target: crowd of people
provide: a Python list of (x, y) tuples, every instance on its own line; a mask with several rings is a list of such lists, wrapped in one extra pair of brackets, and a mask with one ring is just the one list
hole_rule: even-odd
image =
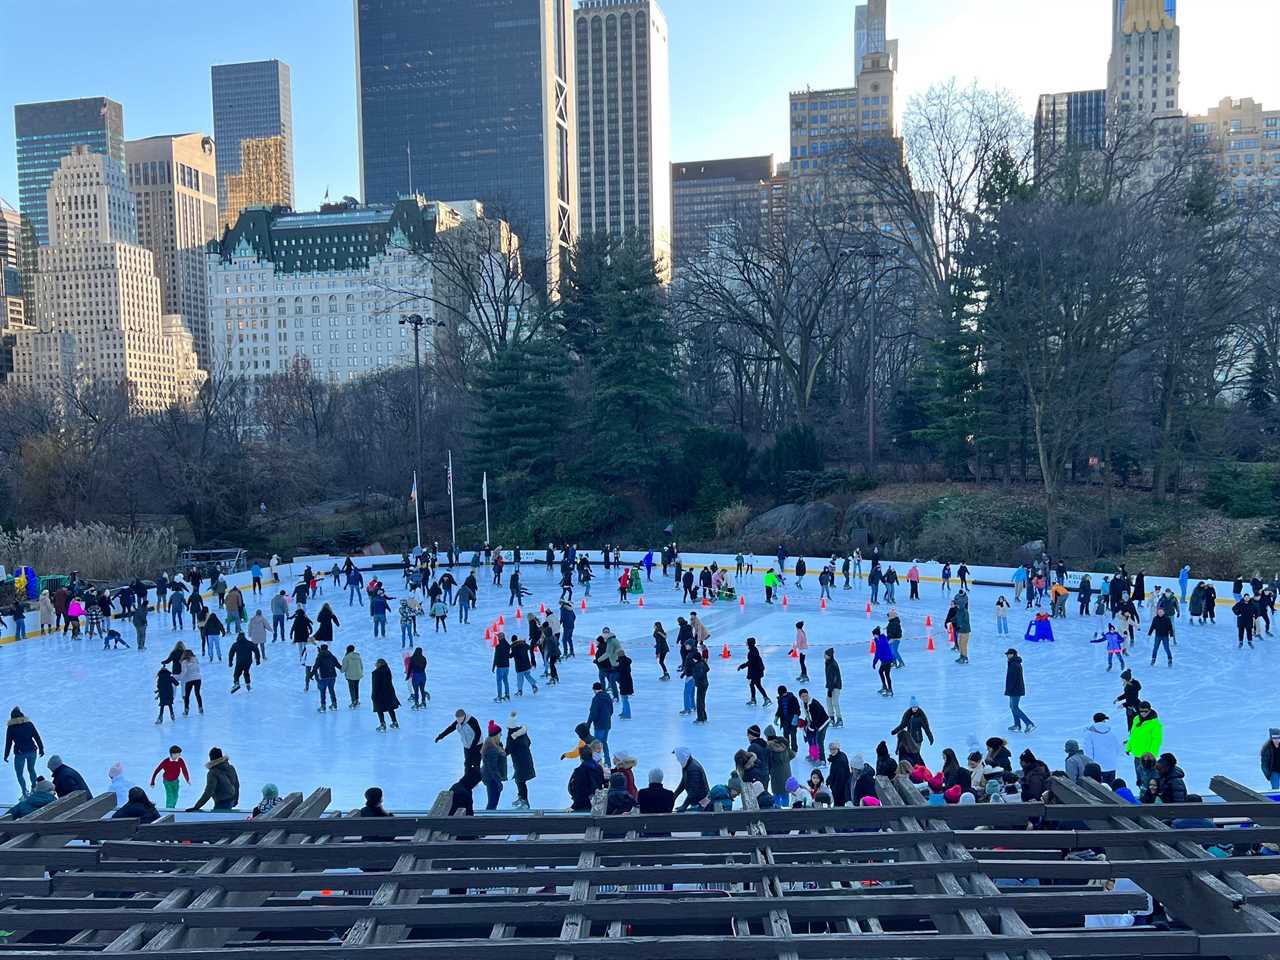
[[(1203, 580), (1189, 592), (1189, 567), (1179, 572), (1179, 594), (1120, 569), (1095, 591), (1087, 574), (1075, 585), (1080, 614), (1108, 620), (1095, 641), (1106, 645), (1108, 671), (1118, 658), (1123, 686), (1114, 701), (1125, 712), (1122, 726), (1101, 711), (1055, 754), (1023, 749), (1015, 759), (1003, 735), (937, 749), (927, 714), (915, 696), (880, 742), (845, 746), (841, 739), (843, 671), (835, 646), (827, 646), (811, 680), (806, 621), (796, 620), (790, 650), (797, 674), (769, 690), (758, 638), (746, 637), (744, 659), (734, 665), (746, 681), (746, 705), (773, 712), (748, 726), (740, 750), (719, 759), (716, 777), (684, 746), (673, 750), (682, 776), (670, 790), (659, 767), (638, 787), (635, 756), (609, 747), (612, 725), (630, 719), (637, 685), (634, 654), (608, 626), (597, 632), (585, 651), (595, 669), (590, 691), (581, 690), (585, 720), (564, 733), (577, 741), (561, 758), (576, 761), (564, 785), (571, 809), (588, 810), (600, 790), (608, 790), (608, 812), (730, 808), (735, 801), (754, 807), (876, 805), (875, 776), (901, 777), (933, 803), (995, 803), (1043, 798), (1051, 773), (1097, 780), (1131, 803), (1178, 802), (1189, 798), (1178, 757), (1163, 748), (1162, 721), (1123, 657), (1132, 654), (1143, 611), (1151, 613), (1148, 634), (1173, 666), (1174, 625), (1186, 606), (1191, 621), (1213, 620), (1214, 586)], [(361, 708), (366, 665), (353, 643), (338, 657), (334, 630), (341, 625), (334, 604), (366, 608), (375, 638), (385, 638), (387, 617), (398, 611), (402, 656), (396, 670), (381, 656), (368, 674), (369, 707), (378, 715), (378, 732), (399, 728), (396, 672), (402, 672), (413, 710), (428, 705), (427, 668), (419, 621), (426, 615), (443, 632), (456, 606), (458, 623), (467, 624), (480, 596), (480, 567), (492, 567), (492, 583), (516, 610), (514, 622), (487, 631), (496, 704), (560, 684), (559, 664), (577, 657), (575, 591), (584, 610), (596, 565), (574, 545), (548, 546), (540, 560), (559, 575), (560, 599), (526, 613), (521, 551), (477, 550), (467, 570), (456, 550), (434, 547), (402, 557), (403, 595), (394, 597), (375, 571), (364, 571), (349, 557), (323, 572), (306, 567), (287, 590), (280, 583), (279, 558), (252, 566), (244, 588), (216, 569), (165, 574), (108, 592), (71, 576), (68, 583), (39, 595), (40, 630), (69, 636), (102, 637), (105, 650), (131, 646), (114, 625), (118, 619), (132, 623), (136, 650), (144, 651), (150, 617), (167, 615), (174, 630), (192, 629), (200, 644), (176, 641), (155, 675), (156, 724), (176, 721), (175, 702), (203, 713), (203, 671), (223, 660), (221, 638), (229, 637), (230, 694), (252, 690), (253, 673), (276, 642), (293, 645), (305, 693), (316, 684), (320, 712), (338, 710), (337, 678), (345, 679), (347, 708)], [(759, 565), (753, 553), (738, 553), (732, 574), (714, 562), (693, 573), (673, 543), (625, 564), (617, 546), (603, 550), (599, 566), (617, 579), (620, 604), (641, 603), (656, 569), (684, 601), (706, 605), (735, 597), (740, 581), (761, 566), (766, 603), (803, 589), (808, 564), (796, 557), (788, 584), (786, 552), (780, 547), (774, 565)], [(514, 807), (528, 807), (528, 784), (536, 775), (528, 725), (512, 710), (504, 725), (461, 709), (435, 740), (457, 736), (463, 749), (463, 773), (451, 786), (455, 809), (472, 812), (472, 791), (483, 784), (486, 810), (499, 807), (507, 784), (515, 782)], [(897, 571), (873, 550), (865, 558), (859, 550), (823, 563), (817, 577), (823, 601), (843, 578), (843, 589), (868, 588), (868, 611), (887, 603), (885, 617), (870, 627), (871, 662), (884, 697), (894, 697), (894, 671), (906, 667), (900, 648), (904, 630), (896, 606)], [(682, 716), (706, 725), (713, 659), (712, 632), (696, 608), (670, 626), (655, 620), (651, 647), (660, 682), (683, 681)], [(45, 746), (31, 719), (15, 706), (6, 730), (5, 762), (12, 756), (23, 799), (11, 811), (18, 816), (74, 789), (87, 789), (84, 778), (53, 755), (47, 779), (35, 770)], [(1067, 570), (1045, 557), (1013, 572), (1013, 601), (1066, 617)], [(969, 664), (971, 570), (943, 565), (940, 590), (949, 600), (942, 627), (959, 665)], [(1275, 587), (1256, 578), (1233, 584), (1241, 645), (1269, 632)], [(230, 760), (216, 746), (209, 751), (205, 789), (191, 809), (233, 810), (239, 803), (239, 779)], [(1037, 727), (1021, 706), (1028, 689), (1021, 656), (1012, 646), (1005, 653), (1004, 695), (1008, 698), (1012, 732), (1031, 734)], [(192, 779), (176, 744), (153, 771), (150, 787), (161, 777), (166, 809), (175, 809), (182, 784)], [(150, 801), (144, 788), (123, 780), (123, 764), (115, 763), (108, 780), (128, 816)], [(1280, 729), (1273, 729), (1258, 754), (1265, 780), (1280, 790)], [(996, 635), (1008, 634), (1009, 600), (1000, 595), (995, 609)], [(920, 567), (913, 563), (905, 574), (909, 603), (920, 598)], [(280, 792), (267, 783), (262, 800), (268, 810)], [(21, 599), (10, 613), (16, 624), (25, 618)], [(727, 642), (719, 658), (732, 658)]]

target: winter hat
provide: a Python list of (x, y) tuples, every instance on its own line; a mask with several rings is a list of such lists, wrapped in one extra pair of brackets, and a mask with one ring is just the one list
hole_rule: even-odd
[(976, 804), (976, 798), (973, 793), (963, 792), (960, 796), (958, 801), (959, 805), (969, 805)]
[(1078, 741), (1074, 739), (1068, 739), (1064, 745), (1064, 749), (1067, 754), (1072, 754), (1080, 750), (1080, 747)]
[(878, 798), (870, 796), (865, 796), (860, 800), (860, 804), (865, 807), (878, 807), (882, 805)]
[[(1109, 720), (1109, 716), (1101, 712), (1093, 714), (1093, 722), (1104, 722)], [(1275, 734), (1280, 735), (1280, 730), (1277, 730)]]
[(660, 768), (655, 767), (650, 770), (648, 776), (648, 781), (650, 785), (656, 784), (661, 785), (664, 779), (664, 771)]
[(909, 707), (915, 708), (919, 706), (917, 697), (913, 695), (910, 699), (909, 703)]
[(753, 724), (747, 728), (747, 733), (748, 737), (754, 739), (759, 738), (761, 734), (761, 728), (757, 725)]
[(487, 725), (487, 729), (489, 736), (495, 736), (501, 733), (501, 727), (494, 720), (490, 720)]
[(1125, 669), (1120, 675), (1121, 679), (1128, 680), (1132, 679), (1132, 673), (1130, 669)]
[(49, 780), (43, 776), (39, 776), (36, 781), (32, 790), (44, 792), (52, 792), (54, 788)]
[(1000, 780), (994, 779), (988, 779), (985, 784), (985, 792), (988, 797), (996, 796), (1002, 792), (1002, 784)]
[(279, 795), (278, 787), (273, 783), (265, 783), (262, 788), (262, 795), (264, 800), (271, 800), (276, 799)]
[(367, 805), (381, 804), (383, 798), (383, 792), (381, 788), (377, 787), (371, 787), (366, 790), (364, 795)]
[(789, 792), (793, 792), (799, 788), (799, 781), (793, 776), (788, 779), (785, 784), (785, 789)]
[(124, 770), (122, 762), (117, 761), (109, 768), (108, 775), (109, 779), (115, 780), (114, 779), (123, 775)]
[(934, 792), (939, 793), (943, 793), (945, 789), (945, 781), (941, 774), (936, 774), (928, 780), (929, 787)]
[(682, 768), (687, 763), (691, 756), (690, 750), (686, 747), (678, 747), (673, 752), (676, 757), (679, 764)]
[(1273, 739), (1280, 738), (1280, 727), (1272, 727), (1269, 731), (1269, 737)]
[(855, 753), (850, 761), (851, 769), (857, 771), (866, 765), (864, 757), (862, 753)]
[(955, 784), (943, 792), (944, 799), (947, 804), (958, 804), (963, 791), (959, 784)]
[(1017, 650), (1011, 647), (1006, 650), (1006, 655), (1017, 655)]
[(54, 771), (63, 765), (62, 758), (58, 755), (51, 755), (47, 763), (48, 768), (50, 771)]
[(909, 777), (912, 783), (919, 784), (926, 782), (928, 778), (928, 772), (926, 768), (921, 765), (918, 765), (910, 771)]
[(775, 727), (771, 725), (765, 726), (764, 735), (768, 739), (776, 738), (777, 735)]

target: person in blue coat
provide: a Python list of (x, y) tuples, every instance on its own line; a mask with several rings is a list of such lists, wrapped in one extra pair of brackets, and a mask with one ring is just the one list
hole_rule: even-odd
[(1187, 591), (1191, 569), (1189, 564), (1183, 566), (1180, 570), (1178, 576), (1181, 600), (1183, 604), (1187, 604)]
[(611, 765), (611, 757), (608, 739), (613, 712), (613, 701), (601, 682), (597, 681), (593, 685), (593, 695), (589, 710), (588, 722), (592, 728), (594, 737), (602, 743), (606, 766)]
[(73, 768), (63, 762), (60, 756), (52, 755), (48, 762), (48, 767), (51, 772), (52, 780), (55, 792), (58, 797), (62, 797), (77, 791), (84, 791), (88, 797), (92, 797), (92, 793), (89, 789), (82, 775)]
[(878, 626), (873, 629), (872, 640), (874, 653), (872, 661), (873, 668), (878, 670), (881, 682), (880, 695), (891, 698), (894, 694), (891, 675), (895, 657), (889, 640), (881, 631)]

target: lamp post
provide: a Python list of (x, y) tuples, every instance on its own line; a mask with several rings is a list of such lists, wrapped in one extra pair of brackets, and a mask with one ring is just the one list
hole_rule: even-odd
[[(422, 413), (421, 409), (422, 397), (420, 351), (420, 332), (427, 322), (421, 314), (411, 314), (401, 317), (398, 324), (410, 326), (413, 331), (414, 353), (414, 372), (415, 444), (414, 467), (415, 513), (418, 514), (421, 493), (417, 489), (417, 481), (421, 473), (422, 443)], [(421, 533), (420, 526), (417, 532), (419, 549), (421, 547)]]

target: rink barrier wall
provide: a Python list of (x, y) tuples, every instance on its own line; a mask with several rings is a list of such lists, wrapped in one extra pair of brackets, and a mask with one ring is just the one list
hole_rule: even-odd
[[(310, 565), (321, 579), (327, 576), (334, 563), (343, 564), (347, 555), (304, 555), (280, 564), (281, 585), (292, 584), (295, 573)], [(975, 565), (969, 568), (971, 585), (1013, 589), (1012, 574), (1014, 567)], [(686, 569), (699, 570), (714, 563), (733, 572), (736, 565), (736, 555), (699, 553), (681, 553), (681, 562)], [(392, 572), (402, 570), (402, 560), (399, 554), (351, 556), (361, 571)], [(922, 583), (941, 583), (942, 563), (934, 561), (914, 561), (920, 570)], [(1208, 580), (1217, 590), (1219, 607), (1234, 604), (1231, 581)], [(899, 590), (909, 591), (905, 574), (913, 562), (881, 558), (882, 568), (893, 566), (900, 574)], [(831, 557), (805, 557), (807, 576), (816, 587), (817, 576)], [(1170, 587), (1179, 595), (1177, 574), (1170, 576), (1149, 575), (1147, 580), (1148, 593), (1157, 585)], [(521, 566), (545, 566), (545, 549), (527, 551), (522, 547)], [(246, 587), (252, 584), (251, 571), (246, 570), (227, 575), (229, 584)], [(759, 577), (776, 561), (776, 557), (757, 556), (754, 576)], [(621, 552), (622, 561), (634, 565), (642, 561), (646, 551), (627, 550)], [(1068, 571), (1067, 586), (1074, 592), (1086, 571)], [(473, 551), (462, 551), (457, 569), (470, 570)], [(28, 612), (27, 640), (45, 636), (30, 625), (32, 612), (39, 613), (32, 608)], [(1089, 571), (1089, 575), (1095, 591), (1109, 574)], [(952, 564), (952, 589), (959, 588), (958, 561)], [(17, 642), (12, 632), (0, 636), (0, 646)], [(595, 557), (593, 568), (600, 573), (599, 551), (579, 551)], [(784, 570), (786, 576), (794, 576), (794, 557), (787, 557), (790, 566)], [(502, 550), (504, 560), (513, 564), (513, 550)], [(870, 560), (863, 557), (863, 580), (869, 570)], [(270, 570), (264, 566), (264, 585), (270, 582)], [(659, 552), (655, 550), (654, 567), (660, 569)], [(843, 579), (837, 562), (837, 588)], [(1188, 592), (1200, 580), (1192, 575)], [(123, 614), (113, 614), (112, 620), (126, 619)], [(210, 590), (201, 594), (206, 598), (214, 596)]]

